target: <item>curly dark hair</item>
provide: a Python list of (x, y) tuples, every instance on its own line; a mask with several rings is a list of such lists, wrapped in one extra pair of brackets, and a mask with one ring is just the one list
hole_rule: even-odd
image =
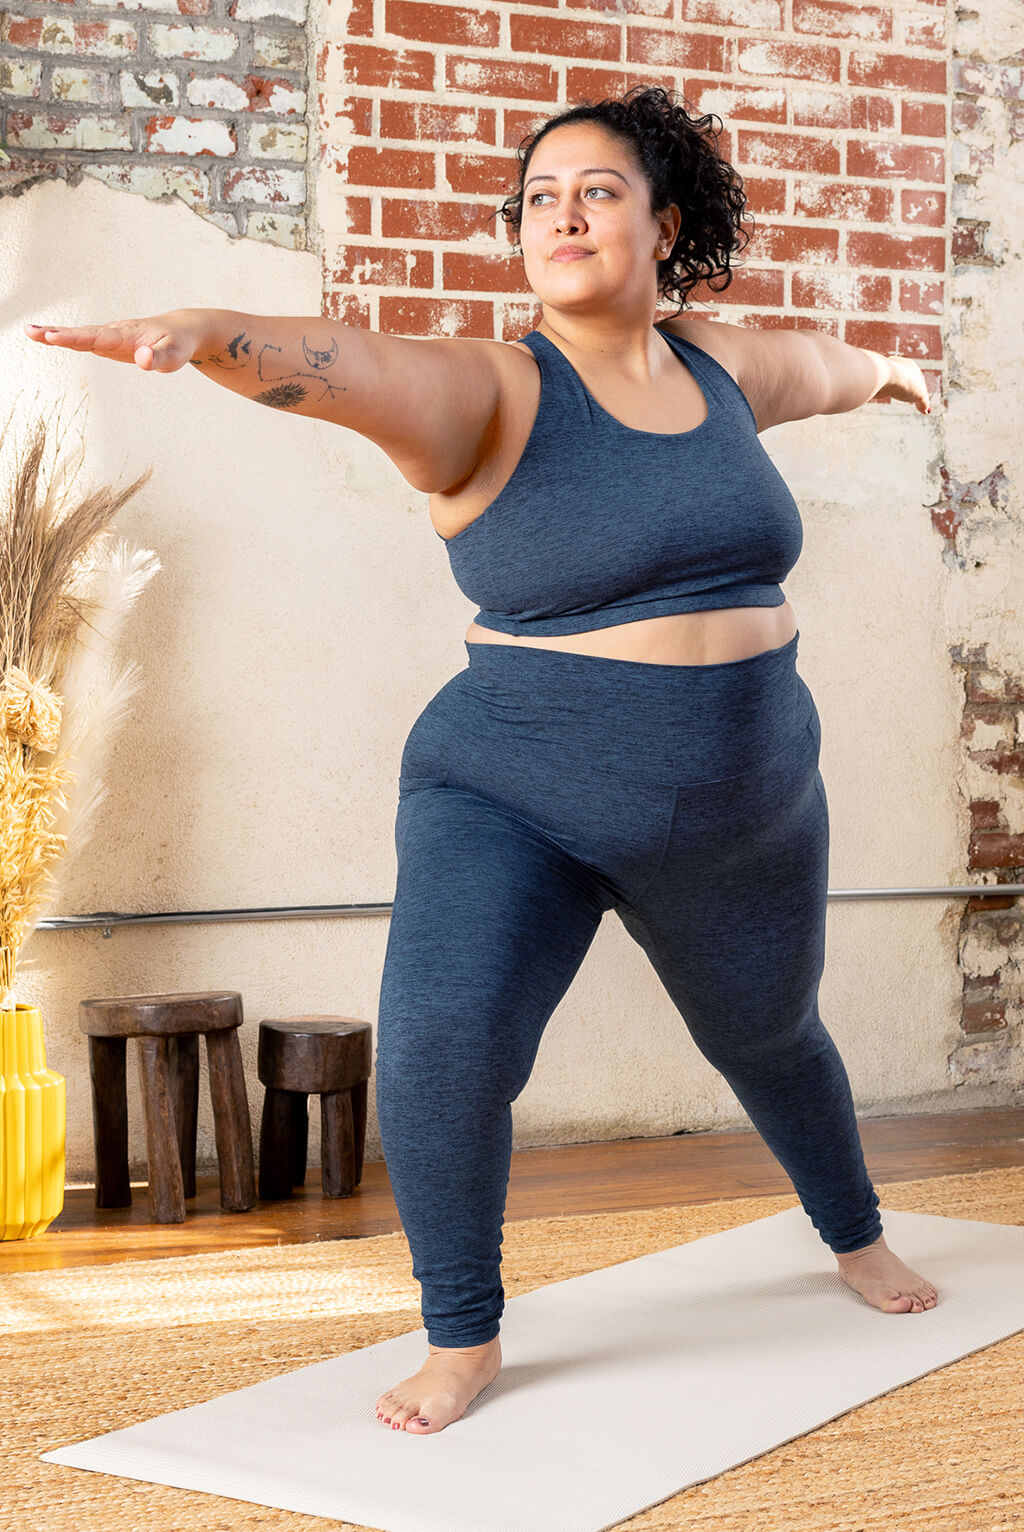
[(674, 295), (679, 301), (678, 314), (687, 306), (688, 295), (699, 282), (720, 274), (726, 279), (716, 292), (724, 291), (733, 281), (729, 256), (746, 247), (750, 237), (740, 226), (747, 201), (737, 171), (718, 154), (717, 142), (723, 123), (717, 132), (711, 126), (716, 113), (693, 117), (671, 98), (680, 94), (660, 88), (636, 86), (620, 99), (608, 98), (596, 103), (583, 101), (552, 118), (521, 141), (517, 154), (520, 161), (519, 190), (505, 200), (497, 212), (514, 230), (517, 250), (522, 220), (525, 182), (532, 155), (539, 141), (556, 127), (577, 122), (595, 122), (631, 145), (649, 184), (651, 213), (656, 215), (675, 202), (683, 219), (670, 255), (657, 263), (658, 296)]

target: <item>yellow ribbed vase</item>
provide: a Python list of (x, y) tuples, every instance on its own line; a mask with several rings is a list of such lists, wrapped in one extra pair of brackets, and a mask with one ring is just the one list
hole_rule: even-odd
[(65, 1168), (66, 1078), (46, 1067), (41, 1010), (17, 1003), (14, 1010), (0, 1011), (0, 1224), (4, 1240), (31, 1238), (42, 1234), (63, 1208)]

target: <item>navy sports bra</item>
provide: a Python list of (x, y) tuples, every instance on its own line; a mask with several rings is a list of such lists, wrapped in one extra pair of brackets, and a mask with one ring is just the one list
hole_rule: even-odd
[(705, 421), (688, 432), (665, 434), (627, 428), (598, 404), (560, 348), (536, 330), (523, 337), (541, 368), (541, 395), (536, 419), (512, 477), (486, 510), (446, 543), (453, 575), (462, 592), (481, 607), (474, 619), (482, 627), (514, 635), (560, 636), (678, 612), (740, 606), (779, 606), (786, 600), (779, 586), (801, 555), (803, 532), (798, 506), (758, 437), (751, 405), (731, 375), (702, 348), (669, 332), (658, 330), (698, 381), (708, 406)]

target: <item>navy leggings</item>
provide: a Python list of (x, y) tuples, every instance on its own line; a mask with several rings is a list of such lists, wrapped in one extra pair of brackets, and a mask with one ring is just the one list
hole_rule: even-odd
[(516, 645), (466, 643), (470, 663), (441, 687), (413, 723), (401, 761), (396, 821), (397, 883), (381, 984), (375, 1065), (378, 1122), (393, 1193), (411, 1251), (428, 1341), (442, 1347), (478, 1346), (498, 1334), (504, 1305), (500, 1251), (512, 1142), (512, 1104), (529, 1080), (544, 1028), (578, 972), (605, 911), (613, 910), (647, 955), (701, 1053), (724, 1078), (789, 1178), (816, 1230), (835, 1253), (861, 1248), (882, 1234), (878, 1197), (866, 1171), (847, 1072), (817, 1007), (824, 961), (829, 824), (819, 759), (820, 721), (810, 690), (796, 670), (798, 632), (785, 646), (737, 661), (697, 665), (653, 664)]

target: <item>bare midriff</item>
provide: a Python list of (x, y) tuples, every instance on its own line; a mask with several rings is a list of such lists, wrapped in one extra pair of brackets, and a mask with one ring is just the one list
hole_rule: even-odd
[(544, 637), (503, 634), (471, 622), (465, 634), (466, 641), (510, 644), (559, 650), (602, 657), (661, 664), (697, 665), (737, 661), (786, 644), (798, 631), (794, 609), (787, 601), (776, 607), (735, 607), (649, 618), (570, 635)]
[[(466, 642), (514, 644), (646, 663), (696, 665), (732, 662), (786, 645), (798, 630), (795, 614), (787, 600), (775, 607), (730, 607), (641, 619), (567, 635), (545, 637), (505, 634), (471, 622), (465, 634)], [(467, 525), (508, 482), (525, 444), (537, 410), (540, 391), (536, 363), (524, 343), (496, 344), (496, 355), (506, 371), (508, 407), (504, 432), (492, 443), (489, 457), (458, 497), (437, 497), (441, 536), (450, 537)], [(701, 424), (709, 409), (699, 385), (684, 366), (668, 362), (655, 387), (648, 394), (630, 389), (614, 376), (585, 378), (604, 406), (629, 429), (663, 430), (667, 433), (685, 432)], [(715, 326), (698, 320), (693, 333), (735, 377), (735, 361), (724, 349)], [(526, 367), (516, 353), (526, 354)]]

